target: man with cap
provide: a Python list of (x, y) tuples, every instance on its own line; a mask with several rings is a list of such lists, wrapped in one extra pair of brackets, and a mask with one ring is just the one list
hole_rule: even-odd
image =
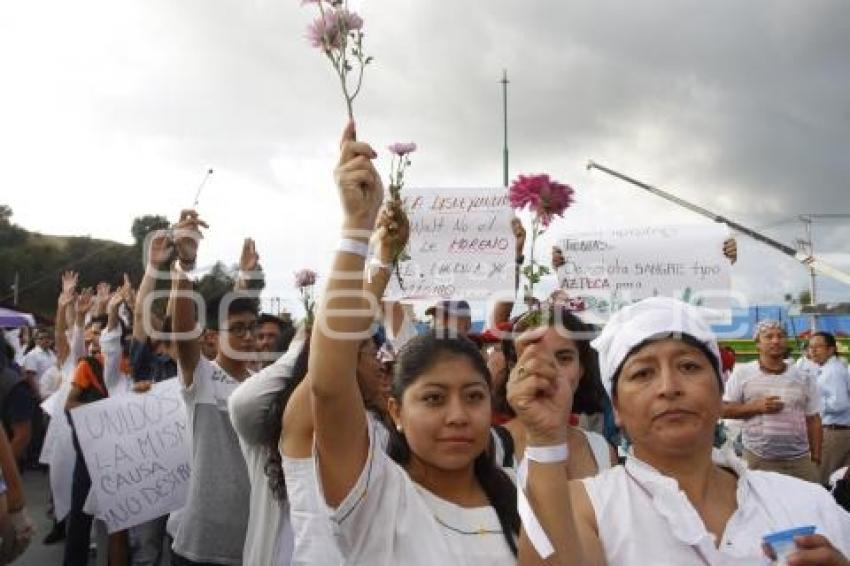
[(819, 482), (820, 476), (818, 468), (821, 456), (822, 429), (820, 416), (821, 400), (816, 381), (785, 361), (784, 357), (787, 346), (787, 337), (784, 327), (776, 320), (766, 320), (758, 323), (754, 337), (759, 354), (758, 360), (737, 367), (728, 381), (724, 398), (724, 418), (743, 419), (743, 434), (744, 456), (751, 469), (779, 472), (812, 482)]
[(472, 326), (470, 304), (465, 300), (441, 300), (426, 310), (426, 315), (432, 316), (432, 329), (438, 336), (457, 337), (468, 337), (470, 331)]

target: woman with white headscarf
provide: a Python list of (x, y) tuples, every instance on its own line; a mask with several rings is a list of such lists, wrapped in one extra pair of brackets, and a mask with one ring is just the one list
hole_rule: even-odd
[(750, 471), (733, 454), (713, 451), (714, 429), (723, 409), (719, 350), (714, 336), (695, 308), (672, 299), (651, 298), (616, 313), (592, 346), (599, 352), (602, 378), (615, 407), (617, 421), (631, 440), (633, 448), (625, 464), (584, 480), (567, 482), (562, 463), (568, 458), (562, 414), (570, 409), (571, 396), (558, 393), (563, 387), (546, 352), (512, 371), (508, 399), (529, 432), (527, 474), (521, 479), (530, 504), (523, 515), (524, 527), (538, 553), (553, 563), (585, 566), (604, 563), (622, 565), (758, 564), (767, 563), (761, 537), (770, 533), (808, 525), (815, 526), (815, 535), (794, 538), (795, 551), (788, 564), (850, 564), (846, 557), (850, 552), (850, 517), (819, 486), (775, 473)]

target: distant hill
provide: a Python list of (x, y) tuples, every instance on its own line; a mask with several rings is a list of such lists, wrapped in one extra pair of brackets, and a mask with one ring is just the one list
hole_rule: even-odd
[(74, 270), (80, 273), (80, 287), (93, 287), (100, 281), (107, 281), (114, 285), (120, 283), (123, 273), (128, 273), (136, 285), (143, 274), (140, 245), (129, 245), (107, 240), (95, 239), (85, 236), (63, 236), (47, 235), (29, 231), (11, 222), (12, 211), (9, 207), (0, 205), (0, 303), (12, 306), (16, 271), (19, 278), (18, 303), (16, 308), (52, 320), (55, 314), (56, 302), (60, 289), (60, 276), (63, 271)]

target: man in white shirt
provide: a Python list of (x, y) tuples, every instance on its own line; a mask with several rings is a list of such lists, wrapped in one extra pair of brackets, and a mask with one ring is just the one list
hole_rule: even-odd
[(850, 376), (846, 367), (837, 356), (837, 344), (834, 336), (827, 332), (817, 332), (811, 338), (809, 346), (812, 361), (818, 366), (817, 380), (823, 405), (823, 457), (821, 465), (821, 481), (826, 484), (832, 472), (844, 466), (850, 465)]
[(820, 462), (822, 434), (820, 415), (821, 403), (816, 381), (808, 377), (794, 366), (787, 364), (783, 358), (787, 344), (787, 334), (779, 321), (768, 320), (760, 322), (754, 335), (759, 354), (758, 360), (737, 367), (727, 383), (724, 399), (724, 418), (744, 419), (743, 430), (744, 457), (751, 469), (780, 472), (812, 482), (820, 481), (818, 466)]
[(51, 335), (45, 330), (39, 330), (36, 336), (36, 346), (28, 353), (24, 357), (24, 361), (23, 365), (25, 377), (35, 393), (40, 392), (39, 381), (46, 370), (57, 363), (57, 359), (55, 354), (51, 348)]

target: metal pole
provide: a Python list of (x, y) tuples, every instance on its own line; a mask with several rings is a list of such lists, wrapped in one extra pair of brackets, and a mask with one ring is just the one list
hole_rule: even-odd
[(508, 141), (507, 118), (507, 89), (508, 81), (506, 68), (503, 71), (503, 76), (501, 81), (503, 93), (503, 185), (508, 188), (509, 180), (509, 162)]
[(17, 270), (15, 273), (14, 285), (13, 304), (17, 306), (19, 297), (19, 273)]
[(796, 259), (811, 269), (846, 284), (850, 285), (850, 274), (825, 263), (812, 255), (799, 252), (793, 248), (757, 232), (725, 217), (712, 212), (650, 185), (591, 161), (587, 165), (587, 170), (595, 168), (643, 189), (658, 196), (715, 221), (724, 223), (737, 231), (778, 250), (787, 255)]
[[(817, 329), (817, 316), (814, 312), (815, 305), (817, 304), (816, 295), (816, 273), (814, 269), (810, 267), (810, 299), (809, 303), (812, 308), (812, 314), (810, 318), (810, 328), (813, 334)], [(806, 242), (808, 246), (807, 252), (813, 256), (814, 254), (814, 245), (812, 229), (812, 217), (801, 214), (800, 219), (804, 224), (806, 236)]]

